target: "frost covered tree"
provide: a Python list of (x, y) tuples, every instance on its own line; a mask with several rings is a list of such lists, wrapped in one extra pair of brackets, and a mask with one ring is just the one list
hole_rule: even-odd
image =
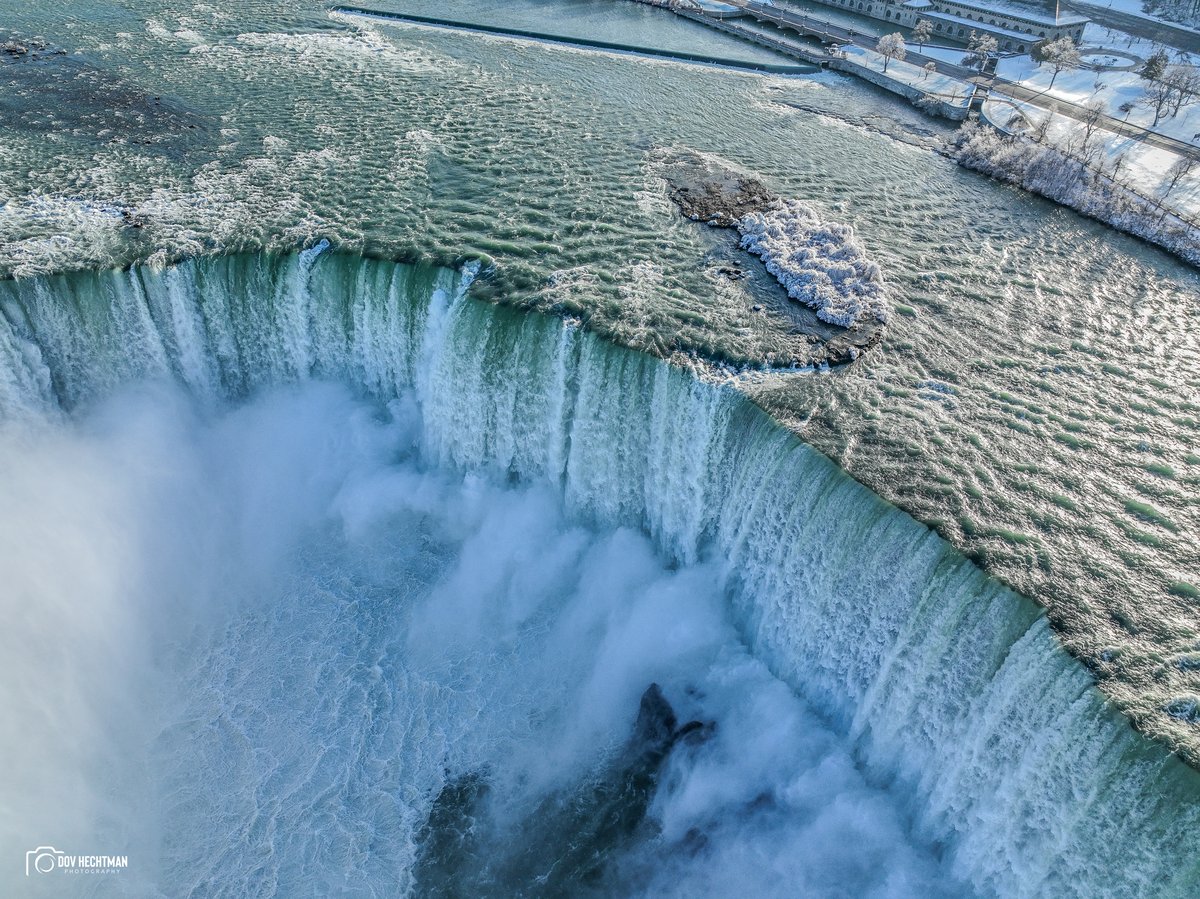
[(926, 19), (921, 19), (916, 24), (912, 32), (912, 38), (922, 50), (933, 36), (933, 27), (932, 22)]
[(923, 80), (928, 78), (928, 76), (936, 71), (937, 65), (935, 61), (929, 61), (923, 67)]
[(1052, 87), (1057, 77), (1063, 70), (1078, 68), (1081, 63), (1081, 58), (1078, 48), (1070, 37), (1065, 36), (1054, 40), (1042, 41), (1035, 45), (1031, 54), (1034, 60), (1040, 64), (1050, 66), (1054, 72), (1049, 86)]
[(1196, 0), (1143, 0), (1142, 6), (1146, 12), (1188, 25), (1194, 26), (1200, 24), (1200, 2)]
[(972, 67), (982, 71), (988, 60), (998, 52), (998, 41), (993, 37), (986, 34), (980, 35), (973, 30), (969, 36), (968, 47), (968, 53), (962, 58), (962, 65)]
[(876, 46), (876, 51), (884, 57), (883, 73), (886, 73), (889, 63), (894, 59), (903, 61), (907, 52), (906, 45), (902, 35), (898, 32), (880, 38)]
[(1139, 73), (1140, 77), (1151, 82), (1160, 80), (1165, 72), (1169, 62), (1169, 58), (1164, 50), (1159, 49), (1148, 58), (1143, 65)]

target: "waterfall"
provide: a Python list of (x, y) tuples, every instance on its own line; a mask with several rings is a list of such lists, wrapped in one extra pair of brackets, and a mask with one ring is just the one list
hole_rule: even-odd
[(293, 256), (237, 255), (188, 261), (172, 268), (80, 273), (0, 283), (0, 419), (72, 412), (133, 380), (170, 379), (214, 406), (281, 381), (315, 378), (343, 381), (384, 400), (412, 390), (420, 405), (425, 455), (437, 464), (555, 485), (573, 517), (606, 526), (629, 525), (648, 532), (664, 555), (681, 563), (718, 559), (740, 634), (755, 654), (852, 742), (858, 762), (871, 778), (909, 797), (912, 829), (944, 849), (954, 873), (984, 891), (1010, 896), (1192, 896), (1200, 889), (1200, 775), (1136, 732), (1106, 704), (1085, 670), (1059, 647), (1040, 609), (987, 576), (931, 531), (858, 484), (731, 388), (711, 385), (653, 358), (607, 344), (568, 322), (477, 301), (465, 295), (474, 272), (359, 258), (316, 248)]

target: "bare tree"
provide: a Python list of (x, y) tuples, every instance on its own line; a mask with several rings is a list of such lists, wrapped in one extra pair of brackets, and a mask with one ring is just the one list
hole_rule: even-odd
[(1094, 140), (1106, 116), (1104, 103), (1095, 97), (1082, 106), (1083, 113), (1079, 118), (1083, 127), (1083, 139), (1080, 154), (1084, 161), (1091, 162), (1100, 150), (1100, 142)]
[(1038, 123), (1034, 133), (1034, 140), (1040, 143), (1045, 142), (1054, 118), (1058, 110), (1058, 103), (1051, 103), (1046, 114)]
[(933, 36), (933, 26), (932, 22), (926, 19), (922, 19), (917, 22), (912, 31), (912, 38), (922, 50)]
[(928, 76), (936, 71), (937, 65), (935, 61), (929, 61), (923, 67), (923, 80), (928, 78)]
[(1065, 36), (1054, 40), (1042, 41), (1035, 45), (1031, 54), (1034, 60), (1041, 64), (1048, 65), (1054, 70), (1049, 87), (1053, 87), (1054, 82), (1059, 74), (1064, 70), (1078, 68), (1081, 63), (1081, 58), (1078, 48), (1070, 37)]
[(1012, 133), (1027, 133), (1030, 128), (1030, 123), (1028, 118), (1018, 109), (1014, 109), (1005, 125), (1005, 129)]
[(1111, 177), (1116, 182), (1120, 181), (1121, 172), (1128, 160), (1128, 154), (1124, 151), (1117, 154), (1113, 159), (1111, 165)]
[(1166, 81), (1149, 81), (1142, 96), (1138, 99), (1138, 103), (1149, 108), (1154, 111), (1154, 118), (1151, 128), (1156, 127), (1171, 104), (1176, 93), (1176, 89)]
[(1187, 178), (1195, 169), (1198, 161), (1192, 156), (1181, 156), (1170, 168), (1167, 173), (1166, 178), (1160, 185), (1159, 192), (1161, 198), (1160, 203), (1166, 200), (1183, 179)]
[(1079, 117), (1084, 129), (1085, 138), (1089, 141), (1099, 128), (1106, 116), (1104, 103), (1100, 99), (1093, 97), (1082, 106), (1083, 114)]
[(1177, 117), (1181, 110), (1196, 103), (1200, 98), (1200, 72), (1190, 65), (1172, 65), (1165, 70), (1161, 80), (1175, 90), (1171, 102), (1171, 118)]
[(876, 51), (884, 57), (883, 73), (886, 73), (888, 66), (893, 59), (903, 61), (907, 52), (906, 45), (902, 35), (898, 32), (880, 38), (876, 46)]

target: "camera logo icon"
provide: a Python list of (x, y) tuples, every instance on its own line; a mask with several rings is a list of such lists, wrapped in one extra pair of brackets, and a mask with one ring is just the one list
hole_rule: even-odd
[(66, 853), (49, 846), (44, 846), (26, 852), (26, 877), (34, 873), (49, 873), (59, 866), (59, 858)]

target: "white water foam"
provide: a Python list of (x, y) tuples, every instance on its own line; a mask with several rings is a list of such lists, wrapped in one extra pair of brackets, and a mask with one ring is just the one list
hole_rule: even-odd
[[(326, 384), (273, 390), (239, 408), (210, 415), (173, 389), (134, 389), (105, 401), (77, 422), (5, 428), (0, 437), (6, 620), (6, 718), (23, 722), (21, 739), (6, 741), (3, 759), (13, 783), (3, 843), (14, 849), (38, 832), (66, 846), (97, 845), (131, 855), (133, 871), (107, 876), (127, 894), (202, 890), (398, 894), (412, 888), (419, 832), (440, 789), (457, 776), (485, 771), (495, 789), (489, 815), (515, 826), (541, 798), (585, 782), (628, 737), (642, 691), (658, 681), (682, 715), (717, 723), (713, 739), (675, 755), (652, 814), (662, 834), (650, 842), (610, 847), (613, 882), (646, 895), (694, 895), (703, 883), (741, 884), (757, 896), (790, 892), (868, 896), (962, 895), (930, 852), (908, 834), (901, 799), (866, 783), (848, 745), (746, 651), (731, 622), (718, 563), (668, 568), (646, 537), (631, 530), (581, 527), (548, 486), (508, 487), (483, 478), (426, 468), (420, 458), (421, 410), (410, 394), (384, 408)], [(706, 850), (683, 849), (694, 830), (708, 834)]]

